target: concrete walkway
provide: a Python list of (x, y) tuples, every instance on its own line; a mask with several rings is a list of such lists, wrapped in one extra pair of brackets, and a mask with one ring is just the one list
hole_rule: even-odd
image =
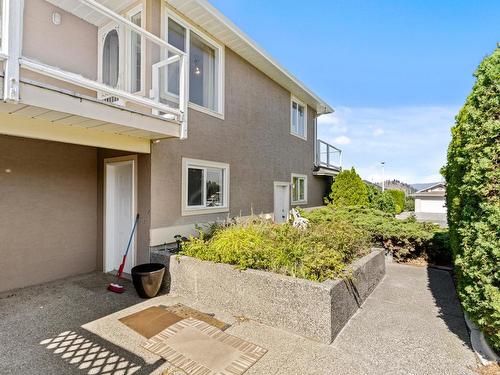
[[(15, 374), (160, 374), (169, 367), (168, 363), (141, 348), (144, 338), (120, 323), (118, 318), (152, 305), (183, 303), (203, 311), (215, 313), (216, 317), (231, 324), (227, 332), (261, 346), (270, 351), (245, 374), (317, 375), (344, 374), (428, 374), (449, 375), (475, 374), (476, 359), (470, 348), (466, 328), (450, 275), (443, 271), (388, 263), (386, 277), (331, 345), (324, 345), (250, 320), (242, 321), (216, 307), (201, 306), (195, 302), (168, 295), (140, 302), (131, 290), (121, 295), (107, 294), (102, 287), (108, 282), (105, 276), (97, 273), (13, 292), (14, 296), (0, 295), (0, 374)], [(98, 354), (86, 363), (84, 355), (89, 349)], [(60, 350), (61, 342), (67, 343), (71, 349)]]

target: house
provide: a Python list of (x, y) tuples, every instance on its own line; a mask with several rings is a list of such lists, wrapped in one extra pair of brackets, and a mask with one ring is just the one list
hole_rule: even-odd
[(262, 50), (229, 20), (205, 0), (2, 0), (0, 61), (2, 65), (0, 116), (0, 292), (93, 270), (108, 272), (118, 269), (136, 213), (141, 216), (125, 269), (128, 273), (133, 265), (148, 262), (150, 247), (172, 242), (175, 234), (188, 235), (194, 232), (195, 225), (235, 216), (263, 213), (274, 216), (276, 223), (285, 221), (291, 206), (320, 206), (332, 179), (341, 169), (340, 150), (317, 138), (316, 117), (333, 111), (331, 107)]
[(445, 194), (445, 184), (441, 182), (427, 187), (416, 192), (413, 195), (415, 199), (415, 215), (418, 221), (428, 221), (446, 225), (446, 216), (447, 212)]

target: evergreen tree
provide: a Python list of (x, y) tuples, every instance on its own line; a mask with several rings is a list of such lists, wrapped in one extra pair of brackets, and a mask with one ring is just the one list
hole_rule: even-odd
[(332, 185), (332, 189), (329, 195), (330, 200), (333, 205), (340, 206), (368, 206), (368, 192), (365, 184), (356, 172), (354, 168), (350, 170), (344, 170), (337, 175)]

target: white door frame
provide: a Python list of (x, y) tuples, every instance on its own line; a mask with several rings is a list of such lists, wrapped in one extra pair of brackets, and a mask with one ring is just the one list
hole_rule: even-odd
[(286, 193), (288, 200), (288, 204), (285, 222), (289, 219), (289, 213), (291, 200), (290, 202), (290, 182), (274, 181), (273, 194), (273, 217), (275, 222), (276, 220), (275, 216), (276, 200), (276, 187), (285, 187), (286, 189)]
[[(134, 207), (132, 221), (133, 222), (135, 221), (135, 217), (138, 211), (137, 196), (138, 187), (137, 168), (137, 155), (127, 155), (127, 156), (108, 158), (104, 159), (103, 188), (103, 241), (102, 245), (103, 251), (103, 271), (108, 273), (107, 256), (107, 251), (108, 251), (106, 243), (107, 231), (107, 214), (106, 210), (107, 204), (107, 170), (108, 164), (120, 163), (127, 161), (132, 161), (133, 185), (133, 202)], [(137, 257), (137, 234), (138, 228), (136, 228), (136, 232), (133, 239), (133, 248), (132, 257), (128, 257), (128, 260), (136, 261)]]

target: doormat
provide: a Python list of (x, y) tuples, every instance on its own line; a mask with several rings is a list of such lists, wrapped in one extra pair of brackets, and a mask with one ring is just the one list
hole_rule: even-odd
[(217, 319), (213, 317), (213, 314), (204, 313), (195, 309), (189, 307), (182, 304), (178, 304), (170, 306), (159, 305), (167, 311), (181, 317), (182, 319), (189, 318), (193, 318), (202, 321), (219, 329), (224, 331), (231, 326), (230, 325)]
[(138, 312), (119, 319), (119, 321), (143, 336), (149, 339), (162, 331), (168, 327), (182, 320), (184, 318), (155, 305), (154, 307), (150, 307)]
[(176, 323), (150, 339), (142, 347), (160, 356), (173, 365), (183, 370), (190, 375), (239, 375), (244, 373), (268, 351), (258, 346), (228, 334), (202, 321), (191, 318), (187, 318)]

